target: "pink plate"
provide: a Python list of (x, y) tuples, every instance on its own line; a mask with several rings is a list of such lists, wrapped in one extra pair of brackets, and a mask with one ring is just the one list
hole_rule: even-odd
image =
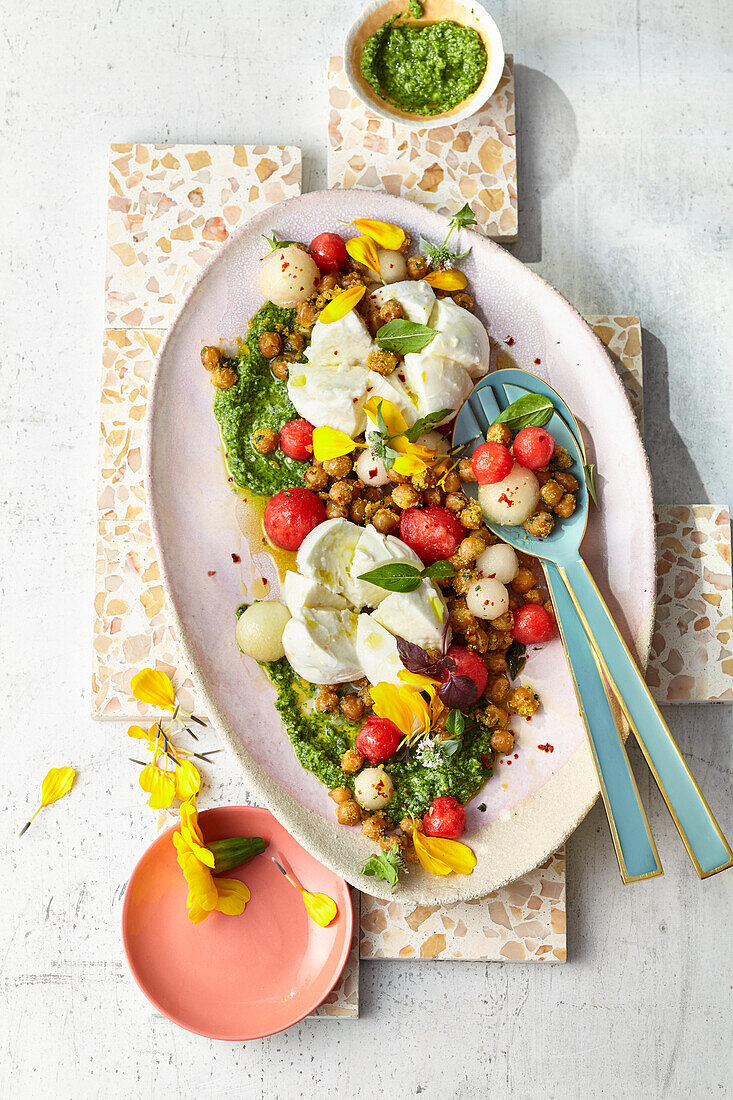
[[(241, 917), (214, 913), (198, 926), (187, 919), (186, 903), (187, 887), (177, 863), (171, 828), (155, 840), (136, 865), (127, 887), (122, 916), (123, 943), (131, 972), (146, 997), (163, 1014), (184, 1029), (215, 1039), (236, 1041), (259, 1038), (282, 1031), (310, 1014), (332, 991), (346, 963), (352, 936), (353, 912), (348, 885), (305, 851), (265, 809), (244, 806), (211, 809), (198, 814), (204, 836), (208, 841), (239, 835), (261, 836), (269, 843), (265, 853), (228, 875), (245, 881), (253, 894)], [(328, 928), (320, 928), (307, 915), (300, 897), (271, 862), (274, 855), (304, 888), (330, 895), (338, 905), (338, 916)]]

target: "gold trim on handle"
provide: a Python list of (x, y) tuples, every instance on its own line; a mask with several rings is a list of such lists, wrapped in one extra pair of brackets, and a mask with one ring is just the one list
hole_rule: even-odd
[[(558, 564), (558, 569), (580, 617), (595, 654), (596, 658), (609, 682), (641, 749), (695, 869), (700, 879), (708, 878), (733, 865), (733, 852), (686, 761), (672, 735), (640, 672), (641, 681), (662, 725), (669, 735), (672, 746), (698, 794), (711, 823), (730, 858), (720, 865), (708, 871), (703, 871), (692, 849), (688, 838), (670, 801), (666, 790), (650, 757), (643, 739), (612, 676), (591, 628), (568, 579), (565, 567)], [(579, 559), (587, 577), (608, 614), (610, 622), (630, 660), (636, 664), (630, 651), (608, 609), (595, 581), (583, 560)]]

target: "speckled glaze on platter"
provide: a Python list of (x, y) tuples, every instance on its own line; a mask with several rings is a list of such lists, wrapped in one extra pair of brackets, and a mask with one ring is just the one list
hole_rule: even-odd
[[(309, 240), (323, 230), (338, 230), (358, 216), (396, 222), (413, 234), (437, 240), (445, 235), (445, 219), (404, 199), (373, 192), (336, 190), (306, 194), (257, 214), (220, 249), (189, 294), (162, 345), (150, 394), (147, 425), (146, 484), (153, 534), (183, 653), (207, 713), (241, 767), (248, 787), (317, 858), (367, 893), (388, 898), (389, 886), (357, 871), (374, 846), (359, 831), (338, 825), (325, 788), (297, 762), (273, 704), (275, 692), (258, 666), (240, 654), (234, 642), (235, 608), (254, 596), (256, 579), (266, 575), (277, 594), (277, 572), (264, 544), (248, 545), (235, 520), (236, 497), (227, 481), (208, 377), (200, 366), (199, 347), (245, 334), (249, 318), (261, 304), (257, 269), (265, 245), (260, 235), (274, 229), (280, 238)], [(546, 378), (567, 400), (585, 433), (590, 462), (595, 460), (602, 508), (591, 516), (583, 551), (628, 640), (645, 663), (653, 624), (655, 539), (648, 465), (633, 414), (607, 352), (577, 312), (552, 288), (498, 245), (465, 229), (459, 244), (473, 249), (462, 265), (476, 298), (478, 313), (503, 350), (502, 366), (511, 361)], [(468, 807), (466, 837), (478, 857), (473, 875), (434, 877), (417, 867), (399, 881), (399, 897), (431, 904), (480, 897), (531, 870), (555, 851), (584, 817), (599, 794), (562, 646), (556, 640), (532, 654), (522, 678), (538, 689), (544, 704), (532, 722), (518, 724), (518, 758), (497, 768), (494, 776)], [(549, 742), (554, 752), (538, 751)]]

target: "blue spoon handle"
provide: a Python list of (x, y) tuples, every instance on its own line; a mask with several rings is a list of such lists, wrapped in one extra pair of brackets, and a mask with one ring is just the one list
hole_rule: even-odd
[(622, 879), (626, 883), (655, 877), (662, 874), (662, 868), (636, 784), (614, 717), (593, 651), (575, 607), (563, 583), (558, 567), (547, 561), (544, 565), (548, 584), (557, 616), (580, 707), (584, 717), (592, 755), (613, 839)]
[(699, 876), (704, 878), (733, 865), (733, 853), (662, 717), (585, 563), (580, 559), (558, 568), (601, 665), (609, 679), (639, 743)]

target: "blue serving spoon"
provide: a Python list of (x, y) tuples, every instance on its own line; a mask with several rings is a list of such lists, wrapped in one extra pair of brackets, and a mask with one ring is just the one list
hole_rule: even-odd
[[(570, 640), (568, 655), (576, 653), (576, 623), (565, 614), (568, 604), (563, 587), (593, 648), (594, 659), (605, 674), (637, 739), (699, 877), (704, 878), (733, 865), (733, 853), (680, 752), (579, 552), (587, 523), (588, 497), (583, 468), (584, 460), (580, 432), (569, 408), (552, 388), (528, 372), (514, 369), (498, 371), (480, 381), (456, 420), (455, 443), (468, 443), (497, 418), (496, 407), (502, 408), (527, 392), (548, 396), (556, 410), (548, 428), (573, 459), (575, 475), (580, 483), (573, 516), (557, 524), (547, 539), (531, 537), (522, 527), (486, 524), (498, 536), (522, 552), (543, 560), (554, 597), (561, 593), (556, 609)], [(601, 760), (594, 736), (596, 711), (592, 709), (593, 729), (591, 736), (600, 768)], [(602, 702), (598, 696), (595, 704), (583, 704), (584, 712)], [(609, 773), (603, 770), (602, 777), (608, 792)], [(641, 839), (638, 816), (634, 836)], [(614, 811), (617, 831), (621, 821)]]

